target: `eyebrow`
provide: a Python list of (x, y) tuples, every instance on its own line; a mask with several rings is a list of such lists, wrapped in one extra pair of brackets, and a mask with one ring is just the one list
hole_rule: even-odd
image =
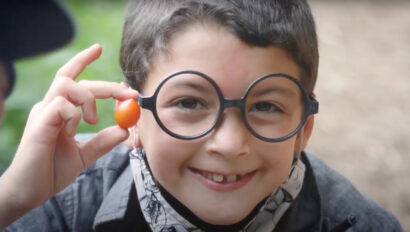
[(275, 93), (279, 93), (286, 96), (296, 96), (295, 91), (293, 91), (287, 88), (275, 87), (271, 87), (273, 88), (270, 88), (258, 91), (251, 90), (252, 97), (257, 97), (274, 92)]
[(175, 81), (175, 83), (172, 83), (170, 86), (174, 88), (177, 87), (188, 87), (201, 92), (210, 93), (216, 93), (217, 91), (214, 86), (210, 83), (209, 84), (212, 90), (216, 90), (214, 91), (210, 91), (210, 88), (207, 88), (203, 85), (196, 83), (184, 81)]

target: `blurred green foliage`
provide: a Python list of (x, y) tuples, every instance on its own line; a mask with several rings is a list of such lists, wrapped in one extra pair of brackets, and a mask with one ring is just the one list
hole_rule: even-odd
[[(76, 35), (73, 41), (67, 46), (48, 54), (32, 58), (19, 61), (16, 63), (17, 81), (13, 94), (7, 99), (5, 106), (5, 117), (0, 128), (0, 174), (5, 170), (11, 161), (15, 152), (24, 129), (26, 121), (32, 106), (37, 102), (41, 100), (48, 89), (57, 70), (72, 57), (77, 53), (93, 44), (98, 43), (103, 47), (103, 52), (100, 58), (86, 68), (86, 70), (76, 79), (105, 80), (117, 82), (123, 81), (118, 59), (125, 8), (127, 1), (123, 0), (118, 1), (74, 0), (68, 0), (63, 3), (71, 14), (76, 26)], [(96, 132), (115, 123), (113, 119), (114, 105), (114, 99), (109, 99), (105, 100), (97, 100), (97, 110), (99, 117), (99, 122), (95, 125), (91, 125), (81, 122), (77, 132)]]

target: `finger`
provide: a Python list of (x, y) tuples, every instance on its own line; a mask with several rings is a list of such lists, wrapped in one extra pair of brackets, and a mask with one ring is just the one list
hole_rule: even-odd
[(120, 83), (109, 82), (103, 81), (96, 81), (82, 80), (78, 83), (81, 85), (85, 88), (89, 90), (95, 97), (96, 98), (115, 98), (119, 100), (124, 100), (132, 98), (138, 98), (138, 92)]
[[(77, 128), (81, 119), (81, 115), (75, 106), (70, 102), (66, 99), (62, 97), (58, 97), (50, 103), (44, 110), (44, 121), (46, 122), (45, 126), (49, 126), (57, 128), (62, 128), (66, 134), (72, 137), (75, 136)], [(53, 134), (58, 135), (58, 132)], [(41, 129), (38, 131), (42, 131)]]
[(86, 66), (95, 60), (100, 56), (102, 51), (102, 47), (97, 44), (95, 44), (90, 47), (80, 52), (59, 69), (56, 75), (56, 78), (64, 76), (69, 78), (74, 79), (84, 70)]
[(85, 166), (87, 167), (91, 164), (102, 155), (107, 153), (113, 148), (121, 142), (125, 140), (129, 135), (128, 131), (117, 126), (113, 126), (105, 129), (101, 131), (94, 137), (87, 142), (80, 145), (80, 153), (84, 162)]
[(33, 120), (29, 120), (31, 124), (26, 127), (27, 130), (24, 132), (23, 139), (27, 139), (30, 143), (34, 141), (39, 145), (44, 145), (48, 147), (52, 148), (52, 144), (55, 144), (58, 136), (62, 130), (69, 136), (74, 136), (76, 132), (81, 116), (77, 108), (66, 99), (62, 97), (56, 97), (53, 101), (46, 105), (42, 105), (40, 115), (30, 116), (36, 118)]
[(98, 119), (96, 111), (96, 104), (94, 96), (88, 89), (77, 83), (73, 80), (69, 78), (65, 77), (60, 77), (54, 81), (48, 92), (43, 100), (44, 104), (47, 104), (58, 96), (66, 98), (73, 104), (76, 106), (82, 106), (83, 116), (85, 121), (92, 124), (97, 123)]

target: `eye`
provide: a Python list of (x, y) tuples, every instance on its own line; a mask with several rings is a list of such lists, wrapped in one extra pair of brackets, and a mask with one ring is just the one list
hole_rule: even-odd
[(179, 108), (185, 110), (198, 110), (204, 108), (204, 106), (199, 100), (192, 98), (184, 98), (186, 99), (182, 99), (176, 102), (175, 103), (174, 105)]
[(267, 113), (278, 113), (283, 112), (280, 108), (273, 104), (268, 102), (259, 102), (255, 104), (250, 108), (250, 111), (253, 111)]

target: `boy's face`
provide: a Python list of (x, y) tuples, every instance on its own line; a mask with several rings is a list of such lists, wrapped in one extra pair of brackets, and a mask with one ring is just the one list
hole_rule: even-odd
[[(160, 128), (149, 110), (143, 109), (137, 126), (140, 143), (145, 148), (149, 164), (155, 177), (164, 188), (187, 207), (196, 215), (208, 223), (220, 225), (232, 224), (238, 222), (248, 215), (257, 204), (276, 189), (288, 175), (292, 162), (293, 156), (299, 149), (300, 134), (282, 142), (272, 143), (265, 142), (254, 137), (248, 130), (242, 120), (239, 109), (227, 108), (219, 125), (209, 134), (201, 138), (193, 140), (181, 140), (170, 136)], [(261, 48), (249, 46), (224, 29), (214, 26), (205, 26), (201, 24), (190, 27), (173, 37), (169, 44), (168, 54), (160, 56), (155, 59), (142, 93), (146, 96), (151, 96), (163, 78), (174, 72), (185, 70), (196, 70), (206, 74), (212, 78), (220, 88), (225, 98), (240, 99), (252, 81), (265, 74), (280, 72), (299, 78), (298, 67), (282, 49), (274, 47)], [(312, 116), (304, 128), (302, 148), (306, 145), (313, 122)], [(229, 179), (233, 182), (217, 182), (223, 174), (225, 180)], [(242, 175), (239, 179), (233, 178)]]

